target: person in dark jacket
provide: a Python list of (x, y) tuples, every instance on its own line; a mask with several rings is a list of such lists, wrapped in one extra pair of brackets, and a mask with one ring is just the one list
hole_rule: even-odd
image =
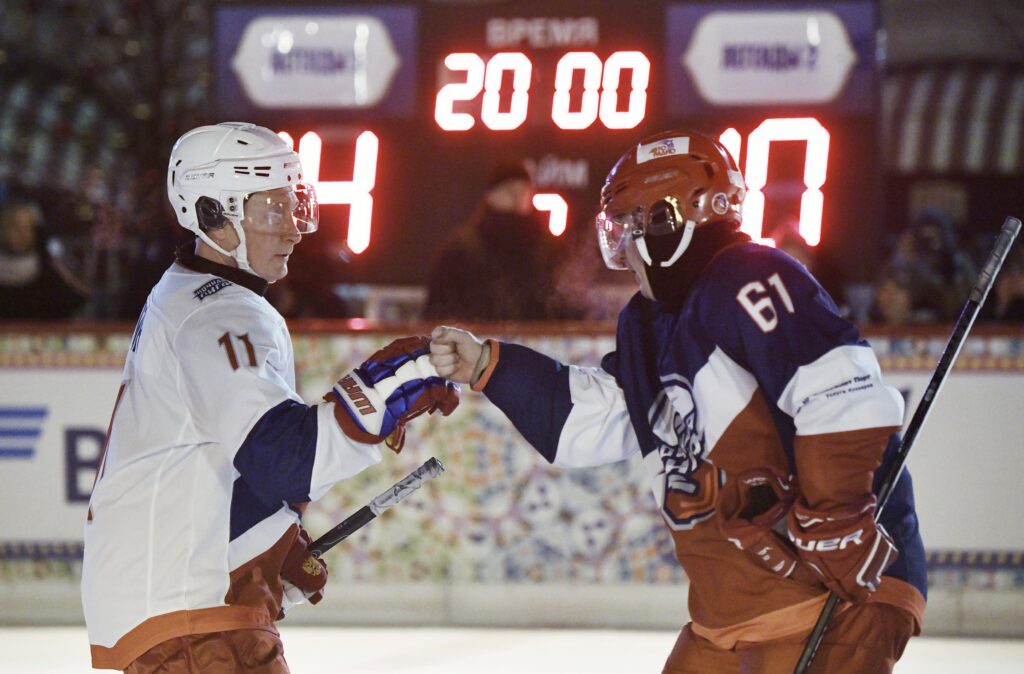
[(0, 208), (0, 319), (19, 320), (54, 320), (70, 318), (85, 304), (88, 289), (48, 251), (45, 238), (40, 235), (43, 214), (35, 203), (23, 201), (12, 201)]
[(427, 302), (423, 313), (425, 318), (452, 320), (549, 320), (578, 317), (559, 289), (558, 280), (562, 242), (547, 231), (545, 221), (533, 207), (534, 184), (528, 171), (521, 162), (499, 164), (490, 174), (485, 192), (468, 222), (456, 229), (443, 246), (429, 277)]

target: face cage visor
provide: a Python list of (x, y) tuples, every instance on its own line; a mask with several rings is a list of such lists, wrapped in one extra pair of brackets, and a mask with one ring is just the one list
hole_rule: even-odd
[(613, 215), (606, 210), (600, 212), (595, 219), (595, 225), (598, 243), (603, 259), (607, 267), (613, 270), (627, 270), (626, 252), (630, 239), (642, 236), (643, 230), (643, 210), (638, 208), (631, 213)]
[(675, 232), (683, 223), (676, 200), (672, 197), (667, 197), (652, 205), (647, 214), (642, 207), (638, 207), (631, 212), (623, 214), (611, 214), (606, 208), (595, 217), (595, 224), (599, 247), (606, 266), (613, 270), (627, 270), (626, 251), (630, 240), (636, 241), (642, 257), (648, 265), (652, 264), (643, 239), (645, 235), (660, 236)]
[(293, 227), (301, 234), (307, 234), (317, 231), (319, 222), (319, 208), (314, 186), (308, 183), (297, 183), (294, 187), (269, 190), (251, 193), (244, 198), (243, 220), (252, 229), (261, 233), (276, 234), (288, 231)]

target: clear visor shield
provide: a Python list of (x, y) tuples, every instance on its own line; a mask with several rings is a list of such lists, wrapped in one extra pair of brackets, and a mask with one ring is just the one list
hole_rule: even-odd
[(308, 234), (317, 230), (319, 221), (319, 209), (314, 186), (308, 183), (298, 183), (293, 187), (270, 190), (252, 193), (245, 198), (244, 209), (244, 221), (254, 230), (266, 233), (280, 233), (293, 227), (302, 234)]
[[(645, 236), (663, 236), (676, 231), (684, 224), (676, 198), (666, 197), (652, 205), (649, 212), (645, 213), (643, 207), (638, 207), (632, 212), (621, 214), (611, 214), (606, 210), (598, 214), (595, 221), (599, 245), (604, 260), (607, 267), (614, 270), (627, 270), (626, 251), (630, 241), (635, 241)], [(641, 240), (636, 242), (640, 256), (647, 264), (651, 264), (645, 243)], [(681, 251), (690, 240), (687, 237)]]
[(595, 224), (599, 248), (607, 268), (614, 270), (627, 270), (626, 251), (630, 240), (642, 232), (642, 212), (622, 214), (612, 214), (606, 211), (602, 211), (596, 216)]

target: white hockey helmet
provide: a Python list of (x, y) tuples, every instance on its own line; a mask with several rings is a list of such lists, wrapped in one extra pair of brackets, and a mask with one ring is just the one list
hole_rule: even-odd
[[(249, 123), (226, 122), (215, 125), (198, 127), (180, 137), (171, 151), (167, 177), (168, 197), (180, 225), (193, 232), (214, 249), (235, 259), (242, 270), (253, 272), (248, 262), (245, 234), (241, 224), (244, 217), (246, 200), (253, 193), (282, 188), (292, 188), (292, 220), (300, 233), (312, 233), (318, 226), (318, 206), (313, 185), (302, 182), (303, 174), (299, 156), (285, 141), (269, 129)], [(221, 228), (227, 224), (233, 225), (240, 243), (233, 251), (226, 251), (207, 234), (208, 230)]]

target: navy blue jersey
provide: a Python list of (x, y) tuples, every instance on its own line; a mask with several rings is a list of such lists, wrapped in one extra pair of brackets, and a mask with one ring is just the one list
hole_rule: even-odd
[[(884, 383), (873, 351), (804, 267), (785, 254), (750, 242), (727, 247), (707, 266), (678, 312), (636, 295), (620, 313), (615, 351), (605, 356), (599, 369), (565, 366), (521, 346), (501, 344), (499, 361), (484, 391), (538, 450), (557, 465), (582, 466), (612, 462), (639, 452), (649, 473), (655, 498), (674, 539), (677, 556), (690, 578), (690, 614), (706, 635), (749, 627), (740, 637), (770, 638), (803, 623), (813, 624), (825, 589), (777, 576), (721, 535), (714, 518), (718, 494), (725, 483), (746, 469), (765, 467), (796, 476), (805, 499), (814, 508), (834, 507), (866, 496), (883, 474), (903, 418), (903, 402), (898, 392)], [(881, 520), (900, 549), (900, 560), (885, 573), (891, 578), (873, 598), (910, 608), (922, 605), (926, 587), (924, 554), (917, 526), (910, 475), (904, 474)]]

